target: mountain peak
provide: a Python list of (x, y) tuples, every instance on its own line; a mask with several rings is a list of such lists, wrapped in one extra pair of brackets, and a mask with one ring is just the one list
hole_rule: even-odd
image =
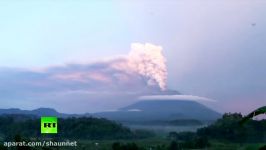
[[(212, 121), (217, 119), (222, 116), (221, 115), (215, 111), (198, 102), (190, 100), (142, 100), (128, 106), (122, 108), (115, 112), (109, 112), (97, 113), (96, 115), (101, 117), (105, 117), (113, 120), (117, 120), (128, 121), (126, 120), (135, 121), (146, 121), (163, 120), (170, 121), (168, 120), (189, 119), (194, 119), (204, 121)], [(131, 111), (133, 110), (139, 110), (137, 111)]]
[(60, 113), (55, 110), (56, 109), (48, 108), (40, 108), (32, 110), (23, 110), (16, 108), (12, 108), (8, 109), (0, 109), (0, 114), (23, 114), (27, 115), (31, 114), (29, 115), (42, 116), (54, 116), (63, 117), (66, 115), (64, 114)]
[(45, 115), (48, 116), (46, 115), (53, 116), (58, 116), (59, 114), (55, 109), (49, 108), (39, 108), (31, 111), (36, 115), (41, 116)]

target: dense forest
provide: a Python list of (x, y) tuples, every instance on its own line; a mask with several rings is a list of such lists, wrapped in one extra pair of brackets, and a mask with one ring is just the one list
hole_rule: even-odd
[(154, 135), (152, 133), (147, 131), (139, 130), (132, 131), (128, 128), (121, 125), (117, 123), (106, 119), (100, 118), (87, 117), (75, 118), (59, 118), (58, 123), (58, 134), (53, 135), (49, 134), (40, 134), (40, 119), (36, 117), (27, 115), (2, 115), (0, 118), (0, 134), (4, 138), (9, 139), (7, 138), (12, 138), (17, 135), (24, 137), (33, 138), (54, 138), (59, 137), (62, 139), (80, 139), (93, 140), (106, 139), (104, 140), (111, 139), (125, 139), (146, 138)]
[(189, 148), (194, 149), (198, 148), (211, 147), (211, 141), (209, 140), (222, 142), (227, 143), (237, 143), (241, 145), (245, 143), (266, 143), (266, 120), (250, 120), (243, 124), (240, 123), (244, 117), (239, 113), (225, 113), (221, 119), (219, 119), (214, 123), (206, 127), (201, 128), (196, 131), (198, 132), (180, 132), (178, 133), (174, 132), (170, 132), (168, 138), (173, 140), (180, 148)]
[[(0, 135), (1, 141), (19, 141), (23, 140), (30, 141), (46, 139), (57, 141), (69, 139), (77, 140), (79, 142), (79, 146), (74, 149), (81, 149), (92, 150), (96, 149), (101, 150), (162, 150), (200, 149), (207, 149), (205, 148), (214, 149), (246, 149), (263, 150), (265, 149), (266, 135), (266, 120), (249, 120), (244, 124), (240, 123), (243, 117), (240, 113), (226, 113), (222, 117), (212, 124), (208, 126), (199, 129), (195, 132), (170, 132), (167, 137), (160, 136), (156, 135), (149, 131), (139, 130), (131, 130), (118, 123), (101, 118), (84, 117), (80, 118), (64, 118), (66, 119), (59, 118), (58, 123), (58, 134), (54, 135), (44, 135), (40, 134), (40, 119), (29, 115), (4, 115), (0, 116)], [(28, 147), (23, 149), (72, 149), (68, 147), (61, 148), (57, 147), (32, 148)], [(245, 148), (246, 144), (253, 146), (252, 148)], [(1, 144), (0, 149), (5, 149)]]
[(244, 124), (240, 124), (240, 123), (243, 118), (242, 114), (236, 113), (233, 114), (227, 113), (223, 115), (223, 118), (219, 119), (213, 124), (207, 127), (199, 129), (197, 132), (198, 135), (203, 136), (207, 136), (207, 137), (219, 140), (234, 142), (266, 142), (266, 120), (253, 120), (251, 119)]

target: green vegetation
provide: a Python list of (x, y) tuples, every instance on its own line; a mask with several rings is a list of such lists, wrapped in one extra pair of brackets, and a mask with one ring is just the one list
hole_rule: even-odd
[[(74, 149), (89, 150), (182, 150), (200, 149), (219, 150), (261, 150), (265, 149), (266, 135), (266, 120), (262, 120), (258, 121), (254, 120), (249, 120), (244, 124), (240, 123), (243, 118), (242, 114), (234, 113), (225, 113), (222, 118), (209, 126), (198, 129), (197, 132), (170, 132), (167, 137), (155, 135), (149, 131), (141, 130), (131, 130), (118, 123), (104, 119), (94, 118), (90, 117), (86, 118), (75, 118), (59, 119), (59, 134), (53, 135), (40, 135), (40, 119), (32, 116), (14, 115), (10, 115), (0, 116), (0, 141), (35, 141), (50, 140), (54, 141), (77, 140), (79, 146)], [(35, 150), (44, 149), (48, 150), (61, 149), (71, 150), (74, 147), (22, 147), (26, 150)], [(21, 147), (15, 147), (11, 150), (21, 149)], [(0, 150), (5, 149), (1, 143)]]
[(262, 120), (258, 121), (254, 120), (249, 120), (244, 124), (240, 124), (244, 117), (238, 113), (225, 113), (221, 119), (219, 119), (213, 124), (203, 128), (198, 129), (197, 132), (182, 132), (178, 133), (174, 132), (169, 133), (169, 139), (176, 141), (177, 145), (182, 149), (201, 149), (205, 148), (216, 149), (234, 149), (257, 150), (261, 148), (258, 148), (264, 145), (259, 143), (266, 143), (266, 120)]
[(241, 120), (240, 124), (242, 124), (246, 123), (246, 121), (254, 117), (262, 114), (266, 114), (266, 106), (265, 106), (258, 108), (250, 113)]
[(153, 136), (151, 132), (140, 130), (132, 131), (128, 128), (125, 127), (120, 124), (101, 118), (84, 117), (78, 118), (67, 118), (65, 119), (59, 118), (58, 123), (58, 134), (53, 135), (49, 134), (48, 135), (40, 133), (40, 119), (31, 117), (24, 115), (5, 115), (0, 117), (0, 135), (3, 135), (3, 138), (7, 139), (12, 138), (16, 135), (21, 135), (22, 137), (35, 138), (51, 138), (72, 139), (76, 139), (97, 140), (102, 139), (106, 140), (111, 139), (128, 139), (143, 138), (147, 138)]
[(243, 117), (241, 114), (237, 113), (232, 114), (228, 113), (225, 113), (222, 118), (217, 120), (215, 123), (207, 127), (202, 128), (197, 131), (198, 136), (206, 136), (213, 139), (216, 139), (220, 141), (226, 141), (238, 143), (255, 142), (266, 142), (266, 120), (257, 121), (255, 120), (248, 120), (243, 126), (240, 122), (242, 121)]

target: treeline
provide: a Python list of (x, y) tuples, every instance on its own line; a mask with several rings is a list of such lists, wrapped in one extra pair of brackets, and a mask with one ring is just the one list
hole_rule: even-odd
[(240, 142), (246, 143), (246, 142), (250, 143), (254, 142), (258, 143), (259, 142), (266, 142), (266, 120), (250, 120), (243, 124), (240, 123), (243, 118), (243, 116), (239, 113), (225, 113), (222, 118), (217, 120), (216, 122), (206, 127), (205, 127), (198, 129), (196, 133), (190, 132), (179, 132), (181, 133), (171, 132), (169, 135), (170, 138), (181, 141), (187, 141), (191, 139), (196, 139), (196, 137), (201, 138), (210, 139), (214, 139), (220, 141), (231, 142), (242, 143)]
[(187, 143), (183, 142), (171, 141), (170, 143), (166, 144), (161, 144), (150, 146), (142, 146), (138, 145), (135, 143), (134, 142), (130, 143), (126, 143), (114, 142), (112, 145), (112, 150), (175, 150), (192, 149), (201, 149), (207, 147), (207, 146), (201, 144), (199, 140), (199, 143)]
[(117, 123), (106, 119), (100, 118), (87, 117), (77, 118), (68, 118), (64, 119), (60, 118), (58, 120), (58, 134), (50, 135), (52, 134), (40, 134), (40, 118), (24, 115), (2, 115), (0, 118), (0, 136), (3, 138), (12, 138), (17, 135), (20, 135), (21, 137), (34, 138), (53, 138), (60, 137), (60, 139), (83, 139), (90, 140), (113, 139), (131, 139), (146, 138), (154, 135), (153, 133), (146, 131), (138, 130), (132, 131), (128, 128), (121, 125)]
[(105, 149), (122, 150), (144, 150), (148, 149), (159, 150), (170, 150), (193, 149), (204, 149), (209, 147), (212, 148), (213, 141), (216, 141), (228, 143), (240, 143), (239, 145), (246, 143), (266, 143), (266, 120), (250, 120), (243, 124), (240, 123), (243, 117), (240, 113), (225, 113), (221, 119), (219, 119), (214, 123), (206, 127), (198, 129), (197, 132), (170, 132), (167, 138), (168, 143), (158, 144), (150, 144), (149, 142), (141, 143), (134, 143), (135, 140), (130, 141), (126, 140), (129, 143), (119, 142), (114, 142), (119, 139), (136, 139), (154, 137), (152, 132), (139, 130), (137, 131), (133, 131), (115, 122), (104, 119), (94, 118), (76, 118), (58, 119), (58, 129), (59, 133), (55, 135), (40, 135), (40, 119), (30, 116), (12, 115), (4, 116), (0, 116), (0, 137), (8, 138), (17, 137), (18, 133), (21, 137), (36, 138), (45, 138), (50, 136), (56, 141), (58, 136), (61, 139), (70, 139), (72, 138), (76, 140), (115, 140), (113, 143)]
[(202, 128), (197, 130), (197, 134), (200, 136), (204, 136), (221, 141), (238, 142), (238, 143), (245, 142), (266, 142), (266, 120), (248, 120), (246, 123), (242, 124), (240, 123), (243, 118), (243, 116), (239, 113), (225, 113), (222, 118), (218, 120), (213, 124), (207, 127)]
[(266, 120), (250, 120), (243, 124), (240, 123), (243, 117), (240, 113), (225, 113), (222, 118), (217, 120), (216, 122), (209, 126), (198, 129), (197, 132), (169, 132), (168, 138), (173, 141), (172, 143), (172, 147), (174, 150), (185, 149), (200, 149), (212, 146), (211, 145), (210, 139), (215, 140), (220, 142), (239, 143), (266, 143)]

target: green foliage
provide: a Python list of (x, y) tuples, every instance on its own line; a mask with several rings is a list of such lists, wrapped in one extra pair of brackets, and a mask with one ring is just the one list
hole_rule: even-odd
[(156, 134), (152, 132), (147, 130), (137, 129), (138, 130), (134, 130), (133, 132), (136, 138), (138, 139), (142, 139), (152, 137), (156, 136), (154, 135)]
[(173, 139), (171, 140), (184, 141), (188, 141), (196, 138), (197, 135), (193, 132), (178, 132), (180, 133), (174, 132), (170, 132), (168, 136), (168, 138)]
[(35, 137), (44, 138), (56, 138), (60, 137), (61, 139), (65, 138), (70, 139), (86, 139), (90, 140), (101, 139), (128, 139), (145, 138), (150, 137), (155, 135), (147, 131), (138, 130), (134, 132), (118, 123), (104, 119), (94, 118), (90, 117), (76, 118), (67, 118), (65, 119), (59, 118), (58, 123), (58, 134), (52, 135), (48, 135), (40, 134), (40, 118), (29, 118), (25, 117), (23, 120), (21, 115), (19, 120), (17, 115), (6, 115), (4, 116), (0, 116), (0, 134), (4, 135), (6, 140), (11, 138), (18, 134), (24, 137), (28, 137), (37, 138)]
[(260, 146), (259, 150), (266, 150), (266, 145), (265, 145), (261, 147)]
[(7, 150), (7, 146), (6, 148), (1, 142), (0, 146), (0, 150)]
[(124, 127), (120, 124), (115, 123), (115, 122), (104, 119), (99, 119), (90, 117), (88, 118), (83, 117), (85, 118), (75, 118), (59, 119), (59, 136), (61, 136), (69, 138), (73, 138), (78, 139), (76, 138), (87, 139), (121, 139), (134, 138), (134, 135), (128, 128)]
[(224, 114), (222, 118), (218, 120), (213, 124), (207, 127), (202, 128), (197, 130), (197, 134), (201, 136), (205, 136), (222, 141), (239, 142), (241, 143), (246, 142), (265, 142), (266, 134), (266, 120), (257, 121), (255, 120), (250, 120), (243, 125), (240, 124), (240, 122), (243, 118), (241, 114), (237, 113), (226, 113), (228, 114)]
[[(59, 132), (57, 135), (40, 135), (40, 122), (39, 118), (29, 117), (17, 115), (12, 115), (0, 116), (0, 134), (2, 141), (39, 141), (44, 138), (48, 138), (53, 141), (57, 141), (69, 139), (77, 140), (79, 146), (75, 149), (98, 150), (148, 150), (169, 150), (192, 149), (214, 149), (218, 150), (231, 149), (241, 149), (245, 150), (258, 149), (265, 150), (266, 134), (266, 120), (257, 121), (255, 120), (250, 120), (241, 126), (239, 123), (243, 118), (241, 114), (237, 113), (225, 113), (223, 117), (212, 124), (206, 127), (200, 129), (196, 132), (170, 132), (168, 138), (157, 137), (151, 132), (144, 130), (131, 130), (115, 122), (103, 119), (89, 117), (79, 118), (71, 118), (63, 119), (59, 118), (58, 122)], [(46, 147), (42, 148), (24, 147), (24, 149), (31, 149), (35, 150), (44, 149), (71, 149), (71, 147), (66, 147), (62, 148), (56, 147)], [(6, 150), (6, 148), (0, 144), (0, 149)], [(18, 147), (14, 147), (13, 150), (18, 149)], [(95, 142), (99, 143), (95, 147)], [(249, 143), (251, 142), (261, 142), (259, 143)]]
[(135, 144), (137, 143), (132, 143), (122, 144), (119, 142), (115, 142), (114, 144), (113, 142), (112, 149), (115, 150), (142, 150)]
[(169, 150), (179, 150), (178, 143), (176, 141), (172, 141), (169, 146), (168, 149)]
[[(168, 136), (168, 138), (174, 140), (174, 142), (177, 141), (178, 148), (186, 148), (192, 149), (205, 148), (210, 146), (210, 144), (207, 137), (203, 136), (200, 136), (193, 132), (182, 132), (178, 133), (174, 132), (170, 132)], [(172, 141), (171, 145), (174, 144)]]
[(7, 140), (14, 137), (16, 135), (22, 135), (26, 137), (35, 136), (37, 135), (40, 136), (40, 121), (36, 119), (30, 118), (28, 116), (22, 115), (3, 115), (5, 116), (0, 116), (0, 134), (4, 135)]

